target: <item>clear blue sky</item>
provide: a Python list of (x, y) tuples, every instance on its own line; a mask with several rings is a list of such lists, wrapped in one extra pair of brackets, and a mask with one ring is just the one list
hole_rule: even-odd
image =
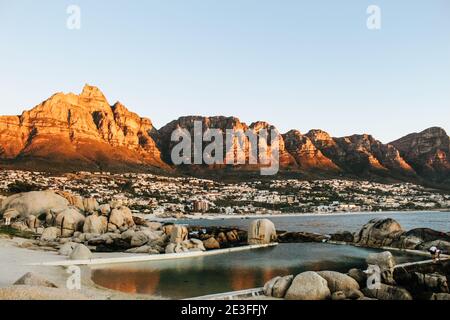
[[(234, 115), (249, 123), (258, 120), (269, 121), (284, 131), (294, 128), (303, 132), (319, 127), (335, 136), (368, 132), (385, 143), (408, 133), (422, 130), (430, 126), (442, 126), (450, 133), (450, 0), (413, 1), (409, 0), (310, 0), (152, 0), (148, 1), (64, 0), (0, 0), (0, 86), (2, 114), (19, 114), (22, 110), (31, 108), (55, 92), (80, 92), (85, 82), (100, 87), (111, 103), (120, 100), (132, 110), (151, 119), (158, 128), (181, 115)], [(372, 32), (366, 28), (366, 7), (371, 4), (379, 5), (382, 11), (382, 30)], [(66, 29), (66, 7), (75, 3), (81, 7), (81, 31)]]

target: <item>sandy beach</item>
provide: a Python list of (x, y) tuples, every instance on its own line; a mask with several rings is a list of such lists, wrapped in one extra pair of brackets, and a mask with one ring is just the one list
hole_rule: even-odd
[[(62, 261), (67, 260), (67, 257), (62, 256), (55, 252), (40, 250), (32, 250), (20, 247), (26, 245), (29, 240), (18, 238), (12, 238), (0, 237), (0, 258), (2, 271), (0, 274), (0, 288), (4, 288), (12, 286), (20, 277), (29, 272), (34, 273), (52, 282), (60, 288), (66, 288), (66, 282), (69, 276), (65, 268), (56, 266), (32, 266), (29, 264), (57, 261)], [(91, 279), (91, 270), (87, 267), (81, 267), (82, 275), (81, 290), (76, 292), (83, 295), (90, 299), (101, 300), (146, 300), (161, 299), (161, 297), (155, 297), (146, 295), (128, 294), (103, 288), (96, 285)], [(127, 255), (122, 253), (96, 253), (93, 258), (102, 258), (117, 257)]]

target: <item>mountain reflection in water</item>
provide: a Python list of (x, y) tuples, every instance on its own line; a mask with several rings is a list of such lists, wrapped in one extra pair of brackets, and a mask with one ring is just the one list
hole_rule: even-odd
[[(281, 244), (277, 247), (196, 258), (174, 260), (146, 262), (117, 265), (106, 267), (95, 267), (92, 271), (92, 278), (95, 283), (106, 288), (133, 294), (148, 294), (156, 296), (179, 299), (224, 292), (240, 290), (263, 286), (265, 282), (276, 276), (295, 274), (308, 270), (332, 270), (345, 272), (354, 267), (365, 267), (365, 259), (369, 253), (377, 251), (371, 249), (315, 243), (299, 243), (297, 244)], [(420, 260), (417, 256), (399, 255), (395, 253), (398, 262)]]

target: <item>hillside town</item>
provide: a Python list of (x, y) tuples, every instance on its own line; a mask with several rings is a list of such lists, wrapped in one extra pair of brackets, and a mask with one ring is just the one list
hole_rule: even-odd
[(288, 180), (252, 181), (237, 183), (226, 183), (189, 177), (170, 177), (151, 174), (115, 174), (104, 172), (91, 173), (81, 172), (56, 176), (45, 173), (9, 170), (0, 171), (0, 193), (3, 197), (13, 193), (47, 189), (67, 191), (87, 197), (94, 197), (100, 202), (118, 200), (130, 207), (135, 213), (152, 214), (158, 217), (178, 217), (203, 214), (237, 215), (303, 213), (319, 213), (419, 210), (444, 210), (450, 208), (450, 193), (426, 188), (409, 183), (383, 184), (366, 181), (340, 180), (320, 180), (310, 181)]

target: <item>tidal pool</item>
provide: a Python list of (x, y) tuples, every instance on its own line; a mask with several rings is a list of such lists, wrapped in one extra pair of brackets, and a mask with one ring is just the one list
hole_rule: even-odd
[[(133, 263), (109, 266), (101, 266), (92, 268), (92, 278), (95, 283), (103, 287), (128, 293), (148, 294), (167, 298), (180, 299), (225, 292), (254, 288), (263, 286), (265, 282), (276, 276), (295, 274), (309, 270), (315, 271), (330, 270), (346, 272), (351, 268), (366, 268), (365, 260), (368, 254), (380, 250), (354, 247), (352, 246), (317, 243), (294, 243), (292, 244), (280, 244), (276, 247), (211, 256), (174, 260)], [(422, 257), (403, 253), (393, 252), (398, 263), (422, 260)]]

